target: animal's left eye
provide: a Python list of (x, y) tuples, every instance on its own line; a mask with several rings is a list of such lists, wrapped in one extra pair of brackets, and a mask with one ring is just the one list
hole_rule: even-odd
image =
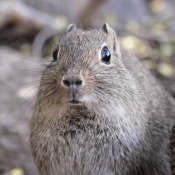
[(110, 64), (110, 61), (111, 55), (107, 47), (105, 46), (104, 46), (101, 51), (101, 61), (106, 64)]
[(53, 53), (53, 62), (57, 61), (58, 52), (59, 48), (56, 48)]

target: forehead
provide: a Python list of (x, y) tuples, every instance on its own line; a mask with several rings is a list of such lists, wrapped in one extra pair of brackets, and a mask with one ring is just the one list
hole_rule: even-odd
[(79, 56), (83, 54), (89, 54), (94, 51), (99, 50), (100, 46), (105, 42), (105, 37), (104, 33), (100, 30), (93, 30), (89, 31), (75, 30), (77, 31), (69, 32), (63, 37), (61, 42), (60, 43), (60, 52), (64, 52), (65, 55), (70, 54), (68, 55), (77, 54), (74, 56)]

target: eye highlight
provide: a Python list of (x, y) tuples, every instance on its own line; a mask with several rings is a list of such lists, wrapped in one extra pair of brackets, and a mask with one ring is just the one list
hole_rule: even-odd
[(110, 61), (111, 55), (107, 47), (108, 46), (104, 46), (101, 51), (101, 61), (106, 64), (110, 64)]

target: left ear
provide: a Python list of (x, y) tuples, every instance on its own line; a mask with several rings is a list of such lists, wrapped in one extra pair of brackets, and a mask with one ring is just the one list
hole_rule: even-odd
[(70, 24), (67, 29), (67, 32), (75, 31), (76, 29), (76, 25), (74, 24)]
[(109, 23), (105, 23), (103, 26), (102, 30), (106, 35), (107, 33), (107, 40), (112, 44), (114, 53), (117, 54), (118, 58), (121, 59), (121, 52), (119, 44), (117, 38), (117, 36), (114, 30), (111, 28), (110, 27), (108, 24)]

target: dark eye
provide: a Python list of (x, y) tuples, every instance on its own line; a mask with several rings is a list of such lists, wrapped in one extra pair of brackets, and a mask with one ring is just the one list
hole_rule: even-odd
[(53, 53), (53, 62), (57, 61), (58, 52), (58, 48), (56, 48)]
[(105, 46), (104, 46), (101, 51), (101, 56), (102, 62), (104, 62), (106, 64), (110, 64), (110, 58), (111, 56), (109, 51), (107, 47)]

